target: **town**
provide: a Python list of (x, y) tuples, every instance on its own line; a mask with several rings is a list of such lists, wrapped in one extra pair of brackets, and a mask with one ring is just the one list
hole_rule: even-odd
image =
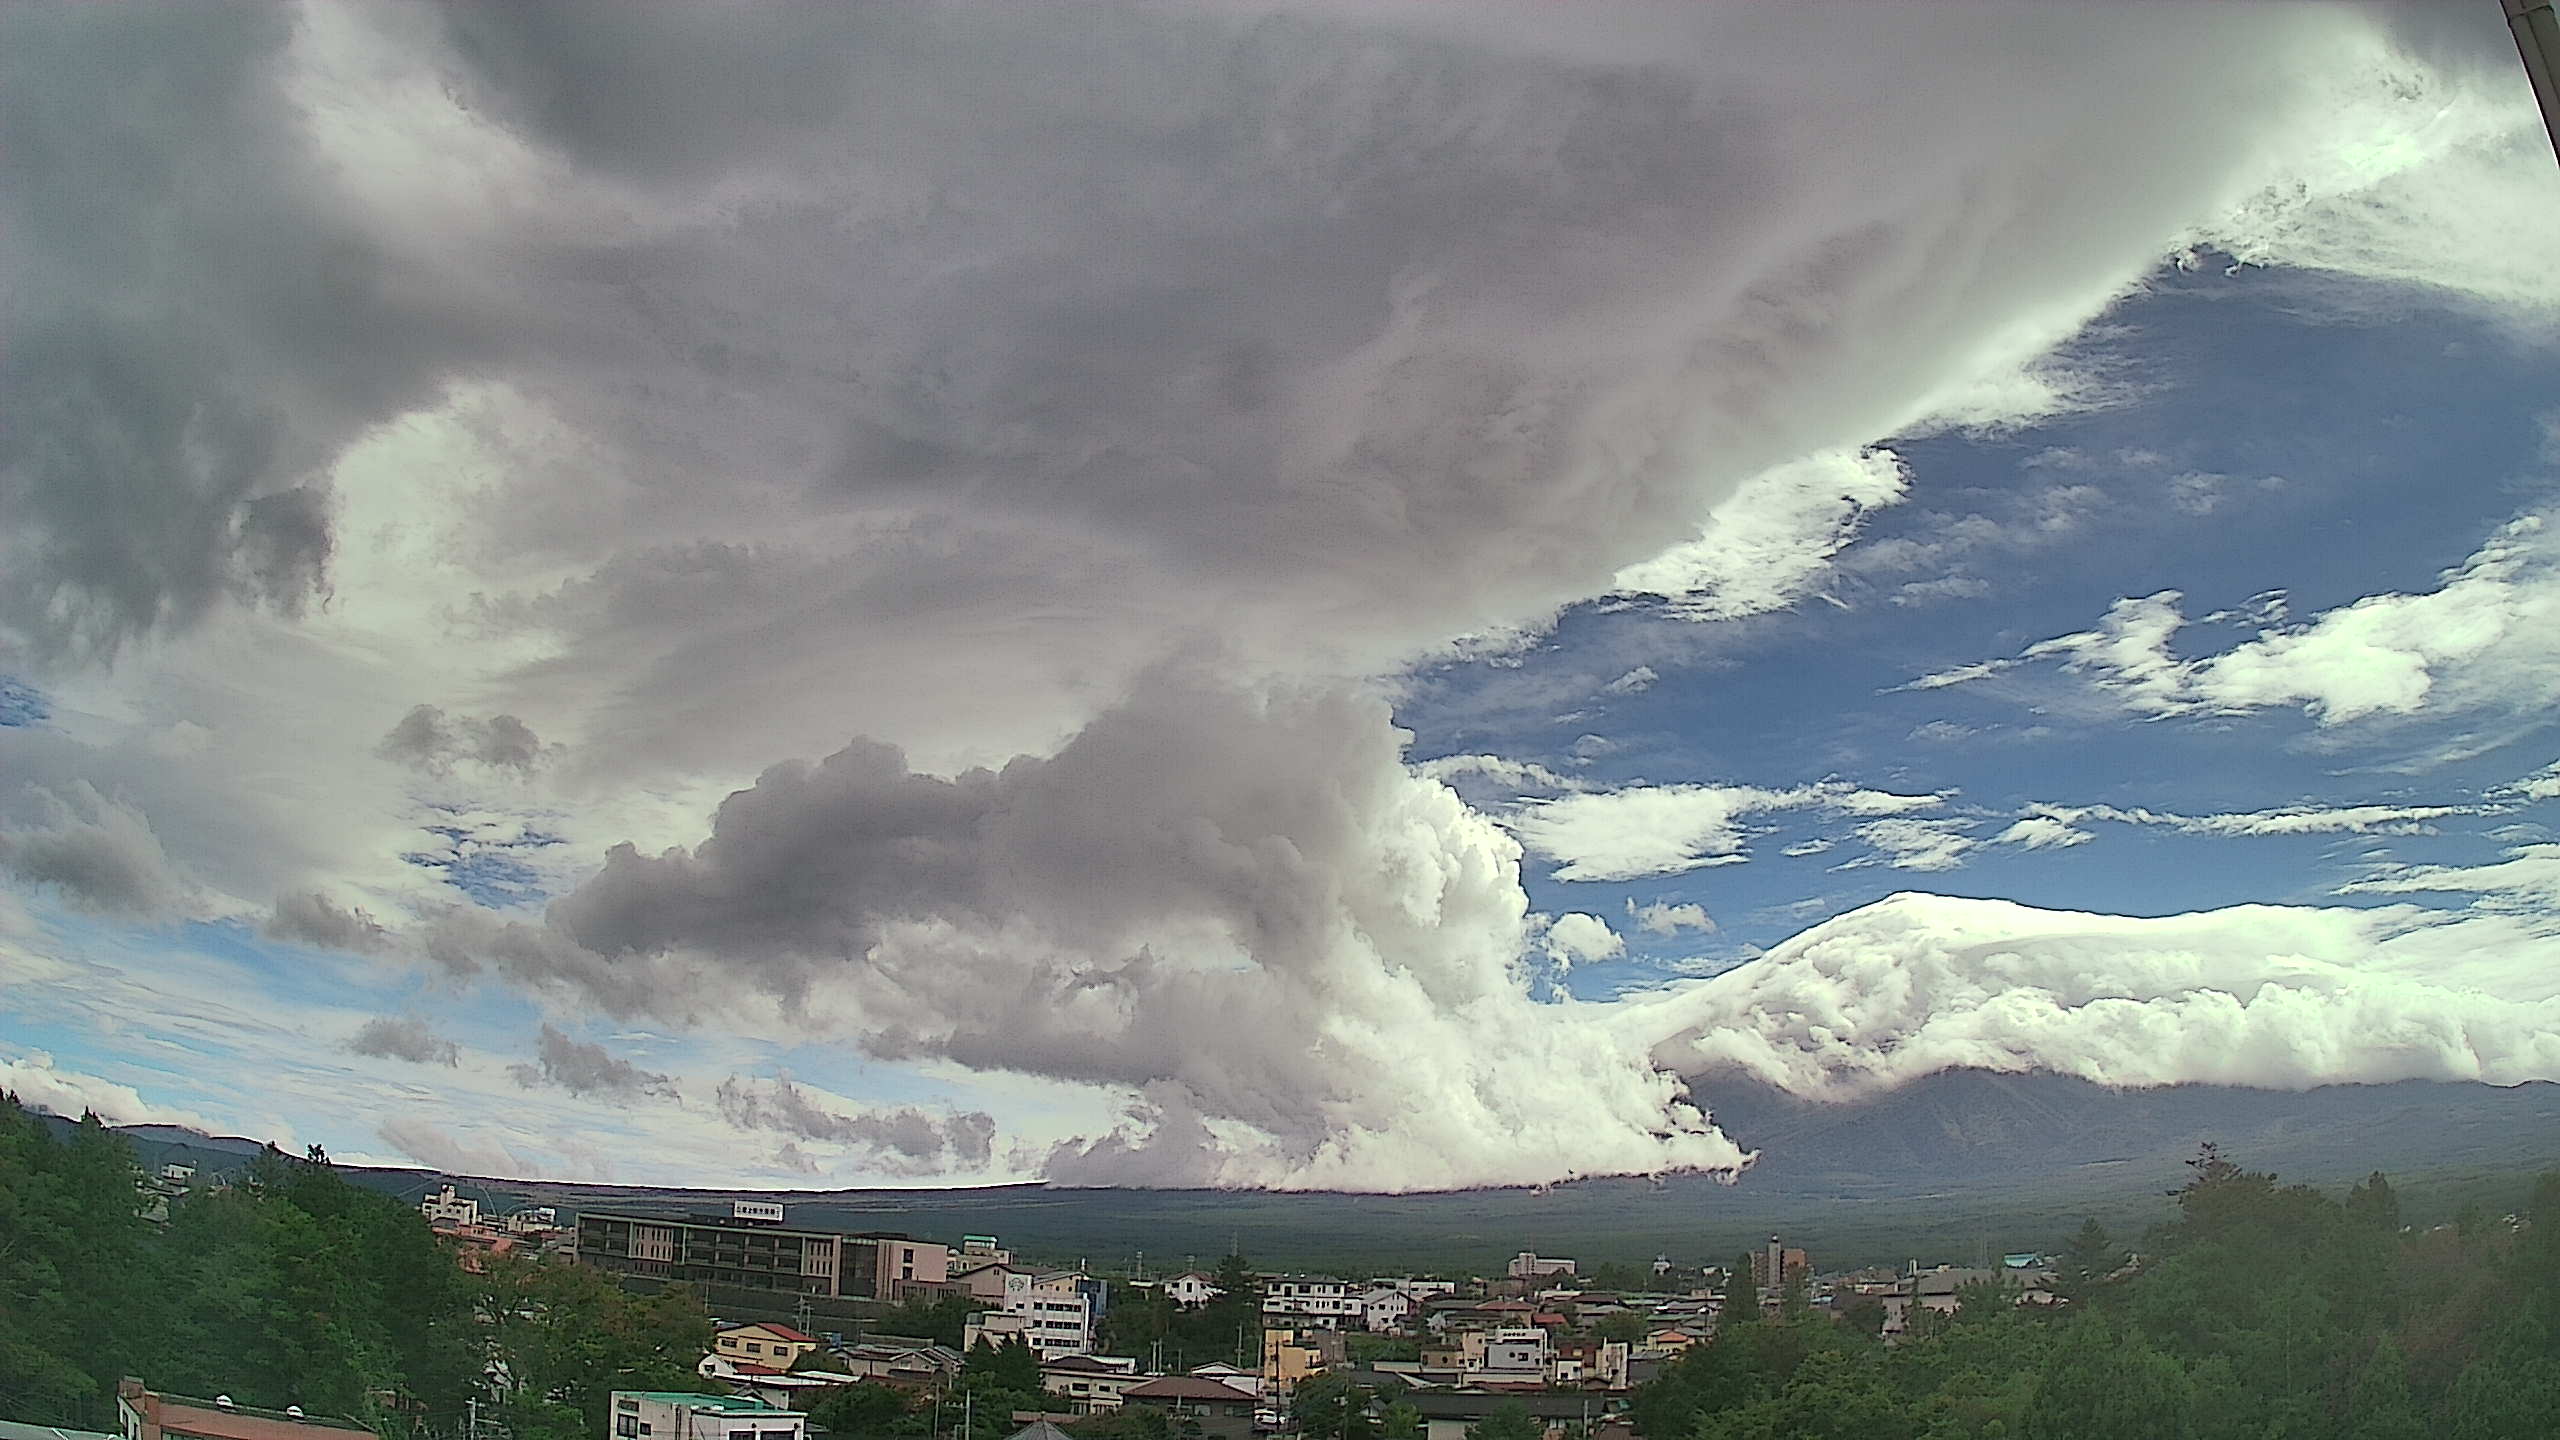
[(0, 1440), (1264, 1440), (1947, 1440), (2265, 1436), (2268, 1417), (2292, 1415), (2288, 1434), (2356, 1440), (2434, 1434), (2547, 1440), (2560, 1309), (2560, 1174), (2490, 1177), (2454, 1206), (2440, 1189), (2404, 1215), (2401, 1191), (2377, 1171), (2339, 1193), (2250, 1169), (2206, 1143), (2140, 1231), (2119, 1239), (2093, 1218), (2031, 1250), (1831, 1266), (1782, 1233), (1727, 1248), (1702, 1210), (1700, 1254), (1564, 1256), (1526, 1248), (1458, 1274), (1262, 1268), (1244, 1254), (1084, 1257), (1035, 1253), (991, 1232), (932, 1234), (932, 1209), (905, 1209), (902, 1231), (853, 1229), (843, 1206), (658, 1191), (549, 1204), (504, 1184), (339, 1167), (320, 1151), (144, 1164), (130, 1141), (98, 1124), (36, 1115), (0, 1100)]
[[(878, 1386), (913, 1404), (950, 1409), (950, 1429), (978, 1433), (961, 1380), (972, 1358), (1015, 1365), (1040, 1402), (1001, 1417), (1016, 1440), (1058, 1440), (1102, 1417), (1128, 1417), (1139, 1434), (1230, 1440), (1307, 1431), (1309, 1411), (1349, 1393), (1383, 1413), (1390, 1439), (1606, 1440), (1633, 1437), (1628, 1396), (1743, 1307), (1753, 1319), (1828, 1317), (1892, 1342), (1979, 1292), (2019, 1305), (2057, 1305), (2055, 1262), (2038, 1253), (2007, 1254), (1990, 1266), (1923, 1265), (1826, 1273), (1778, 1236), (1724, 1264), (1581, 1267), (1574, 1259), (1521, 1251), (1497, 1275), (1360, 1277), (1255, 1271), (1232, 1256), (1213, 1269), (1103, 1274), (1019, 1258), (991, 1234), (941, 1239), (801, 1228), (780, 1203), (735, 1201), (717, 1213), (528, 1206), (497, 1214), (449, 1182), (419, 1202), (418, 1211), (466, 1271), (510, 1254), (593, 1268), (639, 1286), (688, 1289), (720, 1316), (696, 1369), (701, 1391), (614, 1391), (612, 1440), (802, 1440), (823, 1433), (831, 1398)], [(349, 1440), (343, 1424), (152, 1393), (130, 1379), (118, 1401), (124, 1440)], [(1243, 1301), (1234, 1347), (1215, 1359), (1170, 1354), (1160, 1319)], [(863, 1323), (924, 1309), (960, 1319), (957, 1335), (903, 1335)], [(155, 1178), (157, 1189), (182, 1193), (192, 1176), (172, 1170)]]

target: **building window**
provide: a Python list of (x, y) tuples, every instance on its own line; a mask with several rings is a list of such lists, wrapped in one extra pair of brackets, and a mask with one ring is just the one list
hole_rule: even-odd
[(635, 1416), (626, 1414), (616, 1416), (615, 1435), (629, 1439), (638, 1435), (638, 1423)]

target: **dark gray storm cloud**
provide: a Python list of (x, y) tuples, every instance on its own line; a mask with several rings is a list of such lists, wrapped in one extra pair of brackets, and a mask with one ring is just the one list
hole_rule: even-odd
[(227, 596), (295, 611), (323, 587), (333, 543), (324, 468), (352, 432), (420, 398), (454, 348), (461, 306), (428, 300), (397, 282), (379, 247), (336, 203), (285, 81), (296, 16), (286, 5), (75, 7), (22, 5), (0, 11), (0, 256), (13, 278), (0, 307), (10, 341), (0, 367), (0, 517), (0, 637), (48, 654), (103, 654), (152, 629), (184, 625)]
[(77, 909), (143, 920), (169, 919), (183, 903), (185, 889), (146, 818), (132, 806), (77, 781), (62, 792), (44, 788), (27, 792), (17, 810), (21, 823), (9, 824), (9, 811), (0, 810), (0, 868), (28, 884), (49, 887)]
[(536, 1062), (512, 1065), (509, 1072), (519, 1085), (529, 1088), (548, 1085), (578, 1096), (593, 1096), (622, 1102), (651, 1097), (674, 1099), (677, 1093), (670, 1076), (645, 1070), (596, 1043), (578, 1041), (546, 1022), (540, 1029)]
[[(2241, 208), (2302, 234), (2304, 180), (2356, 169), (2331, 142), (2350, 103), (2390, 117), (2347, 141), (2380, 154), (2467, 98), (2451, 79), (2407, 76), (2357, 11), (2286, 6), (2149, 7), (748, 5), (356, 2), (291, 8), (24, 6), (0, 9), (0, 415), (0, 647), (66, 666), (237, 603), (306, 619), (219, 654), (197, 697), (308, 641), (254, 681), (277, 697), (326, 675), (326, 719), (260, 748), (247, 715), (106, 750), (59, 735), (0, 740), (46, 794), (144, 797), (0, 813), (0, 864), (88, 904), (134, 912), (170, 903), (152, 825), (232, 895), (277, 902), (275, 933), (361, 946), (373, 932), (317, 895), (396, 891), (410, 771), (562, 803), (570, 848), (603, 864), (534, 924), (471, 908), (402, 920), (436, 964), (616, 1013), (726, 1022), (744, 1004), (890, 1061), (933, 1061), (1104, 1087), (1133, 1104), (1127, 1125), (1060, 1150), (1053, 1171), (1198, 1183), (1470, 1184), (1738, 1162), (1644, 1045), (1528, 999), (1518, 971), (1529, 933), (1515, 845), (1405, 760), (1381, 677), (1466, 638), (1537, 626), (1684, 540), (1756, 474), (1923, 424), (2016, 417), (2053, 396), (2020, 371)], [(549, 1027), (523, 1081), (627, 1101), (672, 1083)], [(964, 1162), (986, 1142), (920, 1110), (840, 1133), (904, 1164)], [(729, 1102), (750, 1129), (814, 1146), (806, 1094), (741, 1087)], [(224, 845), (266, 801), (232, 777), (294, 774), (303, 825)], [(760, 774), (703, 829), (670, 813)], [(336, 852), (374, 846), (362, 884)]]
[(376, 754), (433, 775), (449, 774), (457, 764), (466, 762), (522, 777), (530, 774), (546, 757), (546, 750), (536, 733), (517, 716), (502, 713), (486, 717), (455, 716), (431, 704), (419, 704), (406, 713), (377, 746)]
[(454, 1042), (439, 1035), (424, 1018), (379, 1016), (368, 1021), (348, 1040), (346, 1049), (357, 1054), (421, 1064), (438, 1064), (450, 1067), (458, 1064), (458, 1048)]
[(385, 949), (391, 941), (390, 931), (362, 907), (340, 906), (319, 892), (297, 892), (279, 896), (262, 932), (271, 937), (318, 948), (371, 954)]
[(918, 1175), (984, 1167), (990, 1157), (996, 1122), (984, 1112), (939, 1115), (911, 1106), (842, 1113), (821, 1105), (788, 1077), (761, 1081), (733, 1075), (720, 1083), (715, 1096), (721, 1115), (733, 1125), (794, 1137), (785, 1148), (799, 1155), (795, 1141), (808, 1140), (854, 1146), (880, 1154), (891, 1173)]

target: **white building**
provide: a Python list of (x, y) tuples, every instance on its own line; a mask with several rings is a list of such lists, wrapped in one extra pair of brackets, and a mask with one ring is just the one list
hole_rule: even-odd
[(1174, 1304), (1183, 1308), (1196, 1308), (1223, 1294), (1223, 1289), (1215, 1283), (1214, 1277), (1206, 1272), (1190, 1271), (1170, 1278), (1162, 1282), (1161, 1291)]
[(1265, 1287), (1263, 1309), (1266, 1316), (1305, 1320), (1336, 1329), (1347, 1322), (1358, 1322), (1363, 1315), (1362, 1289), (1337, 1278), (1310, 1276), (1283, 1276), (1272, 1279)]
[(1480, 1341), (1473, 1335), (1466, 1338), (1476, 1342), (1463, 1347), (1474, 1364), (1469, 1366), (1482, 1380), (1545, 1381), (1553, 1357), (1549, 1337), (1545, 1330), (1530, 1326), (1482, 1333)]
[(1554, 1275), (1572, 1275), (1576, 1273), (1576, 1262), (1571, 1259), (1539, 1256), (1533, 1252), (1524, 1251), (1515, 1256), (1509, 1264), (1507, 1272), (1511, 1278), (1521, 1280), (1535, 1280)]
[(1106, 1294), (1101, 1281), (1077, 1272), (1055, 1271), (1036, 1274), (1009, 1270), (1005, 1274), (1002, 1312), (1020, 1317), (1022, 1336), (1044, 1362), (1063, 1355), (1091, 1353), (1095, 1349)]
[(612, 1402), (612, 1434), (615, 1440), (760, 1440), (806, 1440), (806, 1416), (802, 1412), (777, 1408), (750, 1398), (668, 1392), (615, 1391)]
[(1363, 1325), (1371, 1333), (1391, 1333), (1401, 1331), (1407, 1327), (1418, 1305), (1410, 1294), (1391, 1286), (1378, 1286), (1365, 1291), (1361, 1297)]
[(472, 1226), (480, 1224), (481, 1210), (477, 1200), (460, 1197), (451, 1183), (420, 1201), (419, 1210), (431, 1225)]
[(510, 1233), (519, 1235), (551, 1231), (559, 1228), (556, 1208), (547, 1206), (521, 1208), (510, 1213), (506, 1219), (506, 1228)]
[(1063, 1356), (1042, 1365), (1043, 1388), (1048, 1394), (1066, 1399), (1076, 1414), (1106, 1413), (1121, 1408), (1123, 1391), (1156, 1377), (1140, 1374), (1140, 1364), (1135, 1358), (1082, 1355)]

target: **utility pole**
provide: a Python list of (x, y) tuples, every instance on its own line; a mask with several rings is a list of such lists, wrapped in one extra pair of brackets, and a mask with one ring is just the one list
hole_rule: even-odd
[(2504, 0), (2504, 8), (2554, 149), (2560, 155), (2560, 15), (2555, 15), (2553, 0)]

